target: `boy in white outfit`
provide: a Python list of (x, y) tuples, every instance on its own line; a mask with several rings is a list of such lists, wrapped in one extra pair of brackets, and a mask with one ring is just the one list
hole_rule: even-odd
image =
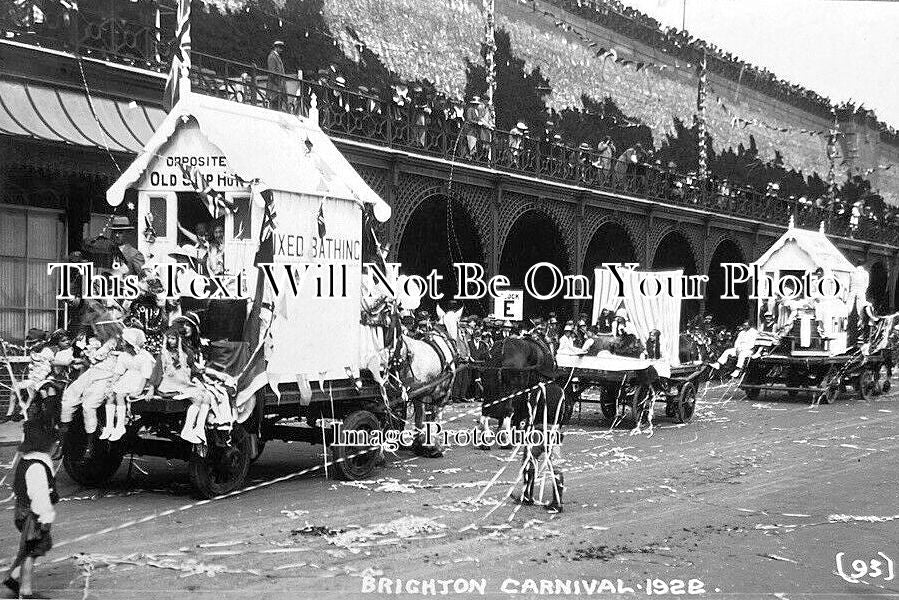
[(717, 371), (733, 357), (737, 358), (736, 369), (732, 372), (731, 377), (736, 378), (741, 374), (746, 362), (753, 354), (758, 335), (758, 330), (750, 326), (749, 321), (743, 323), (740, 333), (737, 336), (733, 347), (724, 351), (712, 366), (713, 371)]

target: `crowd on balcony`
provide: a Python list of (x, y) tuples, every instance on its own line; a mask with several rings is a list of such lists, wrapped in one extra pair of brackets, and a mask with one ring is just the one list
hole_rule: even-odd
[[(485, 88), (482, 63), (483, 15), (480, 3), (469, 0), (450, 0), (436, 4), (414, 0), (288, 0), (278, 14), (255, 9), (223, 14), (208, 7), (193, 10), (195, 49), (265, 68), (273, 39), (282, 38), (288, 43), (282, 60), (285, 72), (330, 86), (319, 98), (333, 127), (350, 127), (354, 115), (373, 111), (403, 126), (392, 128), (390, 143), (415, 144), (430, 152), (442, 152), (557, 177), (586, 179), (599, 184), (653, 192), (678, 201), (688, 201), (699, 188), (703, 197), (716, 197), (716, 206), (724, 210), (743, 204), (744, 198), (773, 195), (786, 206), (826, 209), (849, 226), (862, 227), (868, 222), (892, 222), (895, 218), (874, 190), (867, 190), (860, 199), (834, 201), (824, 180), (830, 167), (826, 136), (801, 133), (751, 103), (709, 90), (705, 122), (711, 179), (700, 179), (698, 172), (697, 77), (691, 70), (642, 68), (599, 57), (593, 48), (541, 17), (519, 20), (501, 12), (498, 16), (496, 131), (491, 131), (484, 106), (476, 103)], [(603, 0), (551, 0), (554, 4), (693, 62), (703, 43), (675, 30), (662, 31), (656, 21), (616, 2)], [(257, 101), (255, 71), (228, 73), (225, 85), (240, 101)], [(738, 65), (735, 80), (765, 79), (743, 64), (711, 47), (713, 70)], [(624, 165), (621, 176), (603, 163), (620, 159)], [(198, 55), (195, 66), (213, 78), (219, 69), (206, 69)], [(355, 119), (375, 135), (376, 120)], [(837, 185), (845, 185), (839, 167)], [(861, 107), (845, 107), (841, 110), (862, 111)], [(13, 0), (19, 5), (36, 3)]]

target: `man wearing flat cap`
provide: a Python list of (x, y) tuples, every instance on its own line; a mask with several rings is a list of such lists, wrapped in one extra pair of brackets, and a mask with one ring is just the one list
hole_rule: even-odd
[(272, 95), (271, 108), (282, 108), (286, 101), (286, 82), (284, 76), (286, 73), (283, 61), (281, 56), (284, 50), (285, 44), (282, 40), (278, 40), (273, 43), (273, 47), (267, 58), (267, 70), (270, 72), (269, 77), (269, 89)]

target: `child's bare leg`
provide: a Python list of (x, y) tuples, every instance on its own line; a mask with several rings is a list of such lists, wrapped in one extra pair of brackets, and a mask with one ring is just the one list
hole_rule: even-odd
[(115, 441), (121, 438), (126, 432), (125, 426), (126, 416), (126, 395), (121, 393), (115, 393), (115, 424), (109, 439), (111, 441)]
[(24, 559), (21, 570), (20, 577), (20, 594), (23, 596), (27, 596), (33, 594), (32, 586), (34, 558), (29, 556)]
[(18, 402), (18, 397), (17, 386), (13, 385), (10, 391), (8, 405), (7, 410), (5, 416), (7, 421), (13, 414), (14, 408)]
[(105, 420), (104, 425), (99, 437), (101, 439), (109, 439), (114, 429), (115, 405), (115, 401), (113, 396), (111, 393), (104, 401)]

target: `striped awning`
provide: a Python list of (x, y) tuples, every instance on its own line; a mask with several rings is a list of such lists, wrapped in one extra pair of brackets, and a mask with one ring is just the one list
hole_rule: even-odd
[(129, 102), (77, 91), (14, 80), (0, 80), (0, 134), (79, 146), (92, 147), (133, 154), (140, 151), (165, 117), (165, 113), (159, 108), (133, 101)]

